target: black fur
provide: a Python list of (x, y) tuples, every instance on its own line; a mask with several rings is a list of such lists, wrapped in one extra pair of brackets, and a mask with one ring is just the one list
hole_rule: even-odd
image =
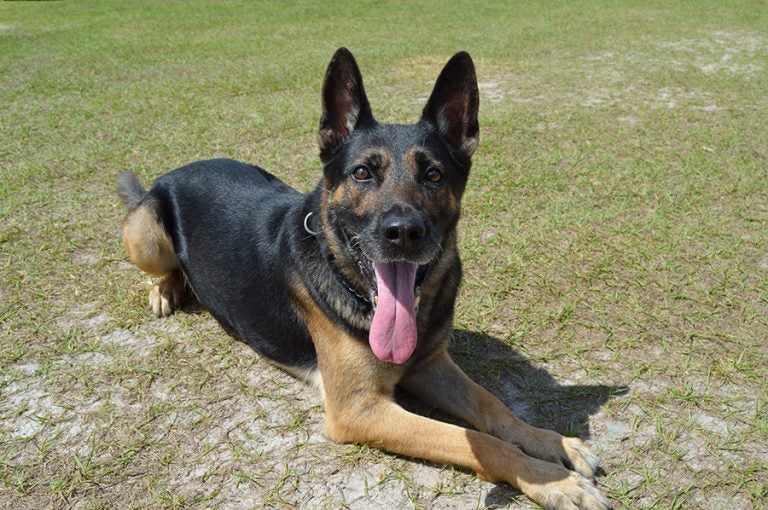
[(131, 210), (136, 208), (147, 193), (147, 192), (140, 183), (132, 172), (126, 171), (121, 174), (118, 183), (118, 195), (126, 206)]
[(164, 175), (155, 181), (148, 196), (155, 199), (157, 217), (172, 239), (177, 258), (190, 286), (200, 301), (225, 328), (249, 343), (263, 355), (284, 365), (311, 368), (315, 362), (314, 347), (305, 329), (299, 322), (286, 288), (296, 276), (296, 269), (289, 262), (305, 256), (300, 239), (309, 235), (303, 230), (303, 196), (261, 168), (231, 160), (219, 159), (195, 162)]

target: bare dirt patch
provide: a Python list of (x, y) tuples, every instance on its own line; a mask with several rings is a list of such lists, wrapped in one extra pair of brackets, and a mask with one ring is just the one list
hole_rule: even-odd
[(563, 62), (560, 74), (547, 76), (491, 70), (491, 78), (479, 83), (480, 95), (492, 105), (504, 101), (520, 104), (559, 104), (565, 107), (599, 108), (620, 107), (624, 109), (653, 108), (694, 108), (709, 112), (722, 108), (713, 101), (714, 93), (702, 88), (665, 87), (657, 88), (648, 85), (648, 75), (665, 70), (673, 72), (690, 72), (693, 68), (707, 75), (725, 74), (746, 78), (753, 77), (767, 71), (765, 64), (768, 53), (768, 41), (765, 34), (719, 31), (703, 34), (698, 38), (657, 42), (656, 48), (613, 50), (587, 55)]
[[(78, 506), (89, 500), (108, 506), (127, 502), (132, 508), (176, 504), (211, 507), (285, 506), (319, 508), (477, 508), (514, 502), (517, 508), (534, 508), (510, 490), (480, 481), (468, 473), (396, 457), (363, 447), (334, 445), (322, 433), (323, 412), (318, 395), (280, 371), (264, 363), (250, 348), (225, 336), (206, 314), (150, 321), (130, 329), (115, 327), (115, 320), (92, 302), (72, 309), (57, 322), (61, 328), (78, 329), (93, 337), (88, 348), (51, 357), (46, 366), (26, 363), (11, 366), (12, 382), (3, 386), (0, 407), (0, 433), (7, 452), (4, 462), (14, 470), (4, 473), (33, 495), (45, 486), (56, 486), (54, 494), (33, 496), (25, 501), (45, 506)], [(612, 395), (613, 389), (556, 382), (544, 371), (490, 337), (461, 332), (456, 347), (456, 357), (526, 419), (563, 428), (575, 427), (588, 437), (591, 429), (612, 430), (621, 425), (600, 426), (601, 415), (588, 416)], [(194, 340), (187, 319), (199, 322), (219, 339), (211, 345)], [(513, 371), (499, 367), (491, 374), (482, 368), (488, 358), (513, 364)], [(524, 390), (526, 381), (548, 388), (543, 394)], [(587, 399), (561, 407), (563, 399), (582, 393)], [(620, 437), (609, 435), (598, 447), (610, 449)], [(435, 413), (406, 398), (405, 405), (424, 413)], [(548, 394), (552, 400), (542, 408), (541, 398)], [(559, 419), (551, 420), (548, 413), (559, 410)]]
[[(250, 348), (226, 337), (213, 347), (196, 344), (174, 317), (164, 321), (149, 321), (134, 329), (114, 328), (114, 320), (91, 303), (73, 308), (59, 323), (60, 327), (77, 328), (94, 337), (93, 350), (62, 355), (45, 367), (33, 364), (11, 365), (12, 382), (3, 386), (0, 407), (1, 436), (6, 449), (5, 465), (14, 467), (6, 475), (35, 494), (39, 484), (61, 486), (57, 495), (26, 500), (42, 506), (76, 505), (93, 498), (110, 507), (120, 501), (133, 507), (164, 506), (172, 501), (181, 504), (239, 508), (267, 505), (321, 508), (401, 508), (422, 504), (451, 508), (477, 507), (496, 488), (469, 475), (443, 467), (408, 461), (365, 448), (333, 445), (322, 434), (322, 409), (317, 395), (285, 374), (261, 361)], [(180, 359), (166, 364), (161, 358), (170, 348)], [(210, 318), (203, 319), (213, 329), (218, 329)], [(114, 383), (103, 384), (108, 373)], [(73, 369), (79, 375), (67, 377)]]

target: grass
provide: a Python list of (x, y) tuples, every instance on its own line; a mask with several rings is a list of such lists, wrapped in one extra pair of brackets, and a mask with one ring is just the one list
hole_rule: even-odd
[(0, 507), (170, 508), (229, 507), (530, 507), (510, 489), (488, 485), (461, 471), (427, 465), (365, 448), (329, 444), (322, 436), (322, 408), (309, 392), (224, 334), (207, 314), (195, 311), (156, 322), (145, 314), (146, 279), (127, 263), (116, 233), (123, 214), (114, 193), (116, 176), (132, 167), (145, 182), (190, 160), (221, 156), (259, 163), (301, 189), (309, 189), (320, 175), (314, 137), (323, 69), (336, 46), (348, 45), (358, 57), (375, 114), (386, 122), (414, 121), (442, 64), (458, 49), (468, 49), (477, 62), (481, 91), (481, 144), (464, 204), (461, 245), (466, 275), (457, 315), (456, 358), (529, 421), (589, 437), (608, 474), (599, 481), (617, 508), (765, 508), (768, 497), (768, 392), (768, 123), (768, 10), (763, 2), (607, 2), (487, 3), (136, 2), (0, 2), (0, 491)]

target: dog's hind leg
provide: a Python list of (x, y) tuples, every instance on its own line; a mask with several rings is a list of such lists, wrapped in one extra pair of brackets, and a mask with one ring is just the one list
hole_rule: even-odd
[(158, 317), (165, 317), (171, 314), (175, 308), (179, 306), (185, 290), (185, 279), (180, 270), (171, 239), (166, 231), (159, 221), (155, 212), (153, 200), (145, 200), (134, 209), (129, 212), (122, 225), (122, 236), (123, 242), (132, 263), (142, 270), (161, 279), (158, 283), (154, 284), (149, 294), (149, 309)]

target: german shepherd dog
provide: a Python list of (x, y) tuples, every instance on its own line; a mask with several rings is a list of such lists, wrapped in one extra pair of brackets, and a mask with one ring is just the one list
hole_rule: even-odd
[[(355, 58), (343, 47), (335, 52), (325, 76), (318, 136), (323, 175), (315, 190), (303, 195), (259, 167), (230, 160), (197, 161), (159, 177), (147, 192), (130, 172), (121, 176), (118, 192), (130, 210), (122, 225), (122, 238), (133, 265), (161, 279), (149, 292), (149, 306), (156, 316), (168, 316), (189, 290), (227, 331), (246, 342), (275, 365), (319, 388), (326, 410), (325, 434), (334, 441), (366, 444), (398, 454), (470, 468), (487, 480), (510, 484), (547, 509), (608, 509), (609, 503), (592, 482), (599, 461), (580, 440), (525, 424), (495, 397), (468, 378), (448, 355), (455, 301), (462, 274), (456, 231), (462, 197), (478, 140), (478, 91), (474, 64), (466, 52), (457, 53), (444, 65), (419, 121), (411, 125), (382, 124), (374, 120)], [(409, 413), (394, 402), (393, 393), (398, 385), (427, 403), (470, 423), (473, 430)]]

